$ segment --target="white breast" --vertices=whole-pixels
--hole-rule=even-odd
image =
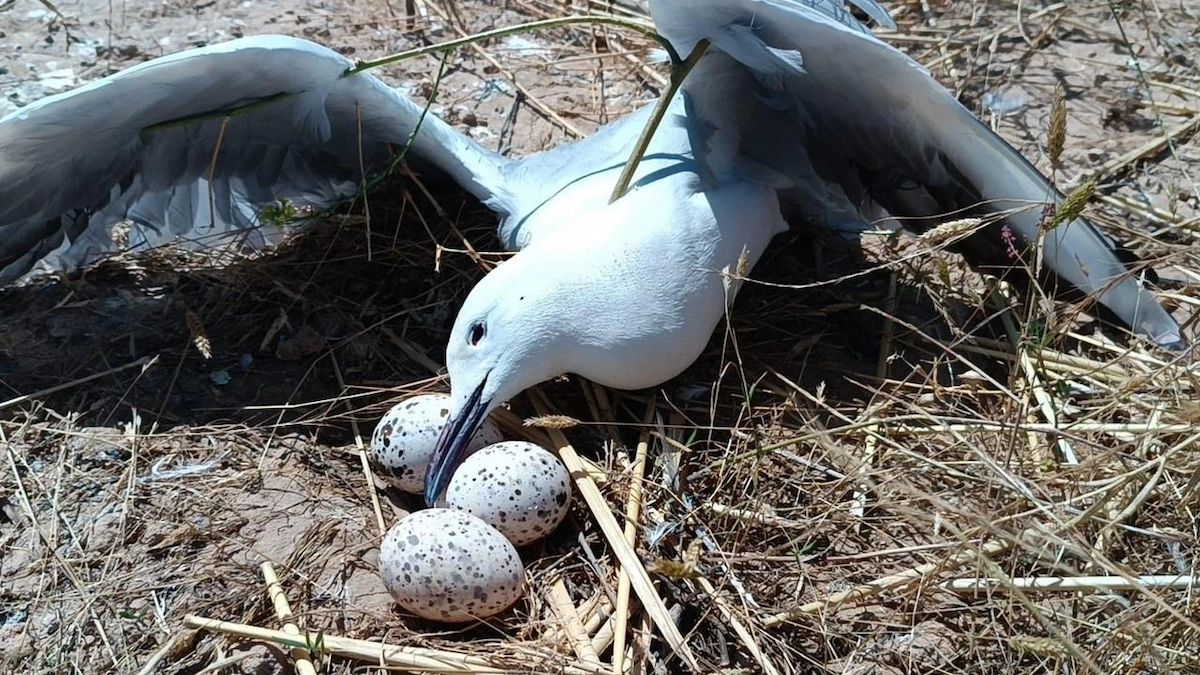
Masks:
[[[605,385],[627,390],[654,386],[678,374],[699,356],[737,288],[727,290],[724,272],[736,271],[744,250],[746,266],[753,266],[772,237],[785,228],[773,189],[741,181],[704,192],[695,192],[698,182],[693,174],[682,173],[654,182],[607,207],[575,220],[571,230],[560,230],[534,242],[522,255],[538,258],[530,263],[545,267],[545,275],[573,288],[556,295],[555,314],[569,322],[574,339],[563,357],[570,370]]]

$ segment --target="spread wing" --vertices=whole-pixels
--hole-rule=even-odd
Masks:
[[[685,88],[697,107],[737,131],[735,141],[741,161],[791,180],[780,195],[820,225],[851,230],[866,229],[864,213],[872,206],[926,228],[944,214],[1007,214],[1003,221],[1022,242],[1037,241],[1044,203],[1061,201],[1062,196],[1029,162],[964,108],[916,62],[868,33],[837,0],[651,0],[650,7],[658,28],[685,55],[701,40],[709,40],[714,48]],[[1166,347],[1182,346],[1180,328],[1122,261],[1123,252],[1089,222],[1079,218],[1046,232],[1042,259],[1053,273],[1096,299],[1137,332]],[[964,251],[985,264],[1009,264],[998,223],[967,242]],[[855,0],[855,4],[878,21],[885,22],[886,12],[871,0]]]
[[[115,247],[111,235],[114,224],[132,221],[129,246],[136,249],[179,240],[201,243],[234,233],[260,244],[279,234],[285,226],[262,214],[264,208],[283,200],[298,207],[322,207],[359,191],[366,175],[385,169],[421,124],[408,156],[437,166],[486,203],[502,202],[502,173],[507,161],[484,150],[369,74],[343,76],[352,63],[333,51],[302,39],[259,35],[155,59],[64,94],[49,97],[0,119],[0,283],[22,277],[41,259],[56,267],[73,268]]]

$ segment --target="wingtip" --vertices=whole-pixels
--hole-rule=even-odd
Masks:
[[[1175,354],[1182,354],[1190,350],[1190,344],[1182,338],[1175,338],[1177,339],[1166,341],[1156,341],[1157,346],[1165,351]]]
[[[1182,331],[1179,325],[1161,305],[1156,305],[1148,318],[1144,315],[1137,316],[1138,320],[1131,324],[1135,332],[1142,336],[1145,341],[1158,349],[1171,354],[1180,355],[1193,350],[1193,345],[1182,335]]]
[[[1192,346],[1182,334],[1182,330],[1179,324],[1162,305],[1152,299],[1154,306],[1142,306],[1135,314],[1135,320],[1130,324],[1139,333],[1163,351],[1175,354],[1181,354],[1191,350]],[[1143,293],[1148,292],[1139,288]]]

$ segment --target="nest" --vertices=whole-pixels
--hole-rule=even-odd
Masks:
[[[1200,670],[1200,625],[1193,586],[1198,543],[1197,380],[1188,361],[1148,349],[1091,318],[1088,305],[1066,305],[983,277],[940,248],[955,226],[920,239],[879,237],[857,261],[824,238],[780,240],[756,269],[703,357],[682,376],[653,391],[612,392],[572,377],[544,385],[499,413],[508,432],[558,451],[577,481],[572,516],[550,539],[523,550],[529,594],[510,611],[475,625],[446,627],[407,616],[390,601],[374,566],[385,528],[419,503],[383,488],[366,469],[362,445],[387,407],[416,392],[445,389],[441,352],[457,305],[490,264],[500,261],[493,216],[454,186],[407,173],[270,252],[249,256],[228,248],[113,258],[71,280],[46,280],[0,292],[0,416],[5,469],[0,478],[0,663],[7,672],[361,672],[361,661],[404,670],[470,672],[665,672],[852,673],[1004,672],[1186,673]],[[902,30],[891,36],[1040,166],[1068,190],[1090,178],[1096,187],[1085,213],[1134,246],[1163,276],[1164,300],[1188,319],[1200,268],[1190,246],[1200,227],[1195,189],[1200,74],[1189,46],[1198,22],[1181,7],[1024,7],[1006,2],[979,6],[915,3],[893,8]],[[491,146],[530,152],[586,131],[653,98],[665,76],[644,58],[652,45],[635,36],[578,26],[462,50],[444,83],[437,111]],[[560,2],[447,3],[344,3],[326,17],[278,12],[272,31],[304,34],[362,57],[566,11]],[[387,72],[421,96],[437,62]],[[642,8],[615,1],[589,9],[637,14]]]

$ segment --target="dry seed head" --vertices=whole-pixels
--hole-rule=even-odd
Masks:
[[[1051,110],[1047,146],[1051,167],[1056,170],[1061,168],[1061,157],[1065,144],[1067,117],[1065,90],[1061,83],[1056,87],[1055,96]]]
[[[689,544],[680,561],[661,559],[654,561],[648,565],[648,570],[675,579],[693,579],[699,577],[699,561],[702,550],[700,539],[695,539]]]
[[[744,246],[737,262],[736,271],[736,275],[739,279],[743,279],[748,275],[749,269],[749,248]]]
[[[694,579],[700,576],[695,566],[687,564],[687,562],[661,559],[650,562],[647,566],[647,570],[654,573],[674,579]]]
[[[1096,179],[1093,177],[1088,179],[1067,195],[1058,207],[1051,223],[1051,229],[1064,223],[1073,221],[1079,217],[1087,203],[1091,200],[1098,187]]]
[[[1049,656],[1063,658],[1069,656],[1068,650],[1058,641],[1051,638],[1017,635],[1010,640],[1016,651],[1045,657]]]
[[[212,359],[212,351],[211,342],[207,335],[204,327],[198,315],[190,309],[185,312],[185,319],[192,337],[193,343],[199,353],[206,359]]]
[[[979,218],[964,218],[943,223],[921,234],[919,238],[931,244],[938,244],[959,238],[976,230],[984,222]]]
[[[735,265],[723,267],[720,271],[722,281],[727,297],[727,304],[732,301],[733,297],[748,274],[749,268],[749,248],[744,246]]]
[[[563,415],[546,415],[528,418],[523,421],[523,426],[528,427],[555,429],[559,430],[572,428],[581,425],[581,421],[575,418]]]

